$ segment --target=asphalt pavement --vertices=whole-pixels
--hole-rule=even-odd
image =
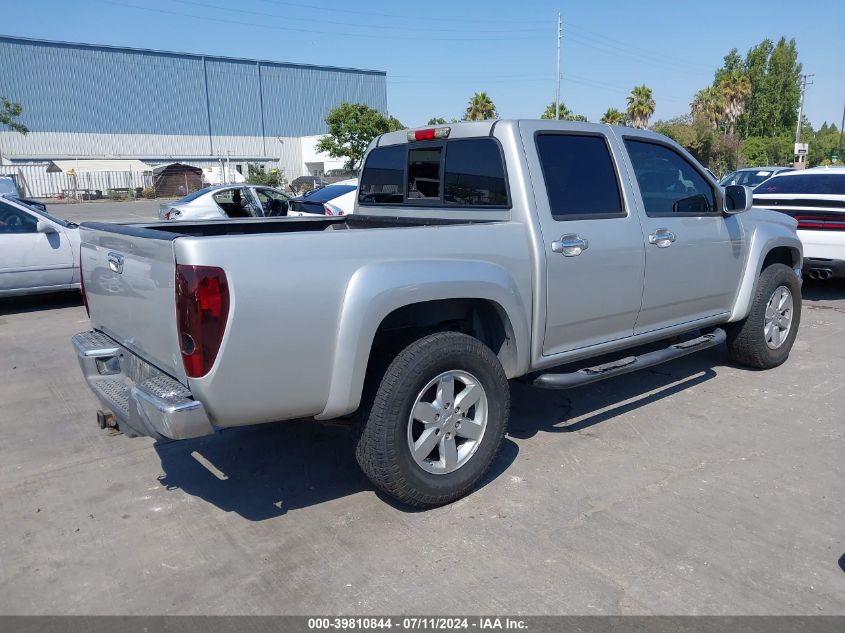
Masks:
[[[789,361],[765,373],[733,366],[723,346],[644,371],[566,392],[540,391],[514,382],[512,421],[502,452],[479,490],[457,503],[430,511],[411,511],[376,493],[355,464],[352,431],[342,422],[295,421],[227,431],[193,441],[162,443],[101,431],[95,424],[96,401],[83,382],[69,338],[89,325],[78,294],[0,300],[0,614],[845,614],[845,282],[806,285],[800,333]],[[92,203],[103,219],[155,215],[140,203]],[[62,205],[66,217],[84,205]]]

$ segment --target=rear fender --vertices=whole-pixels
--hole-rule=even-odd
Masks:
[[[487,262],[459,260],[431,261],[385,262],[363,267],[354,273],[347,286],[339,323],[328,398],[325,409],[315,418],[329,419],[355,411],[359,405],[371,349],[375,335],[383,319],[396,309],[413,304],[444,299],[481,299],[494,302],[502,308],[510,321],[518,360],[510,373],[520,375],[528,369],[529,328],[526,305],[514,281],[503,267]]]

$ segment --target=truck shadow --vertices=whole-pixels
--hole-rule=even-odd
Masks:
[[[161,485],[201,498],[227,512],[235,512],[248,521],[261,521],[280,516],[291,510],[310,506],[373,489],[372,485],[361,472],[354,457],[354,432],[348,422],[319,423],[309,419],[225,430],[209,437],[177,442],[159,442],[155,445],[164,474],[160,479]],[[566,392],[540,390],[521,383],[512,383],[512,410],[509,436],[525,440],[541,432],[574,432],[583,430],[716,377],[712,367],[728,362],[725,349],[716,348],[647,370]],[[479,487],[484,486],[504,473],[516,458],[519,450],[516,442],[506,438],[496,460]],[[378,492],[380,499],[404,512],[416,511]]]
[[[508,435],[520,439],[528,439],[540,432],[565,433],[579,432],[675,394],[716,377],[713,366],[730,364],[726,350],[721,346],[653,367],[570,390],[558,391],[537,389],[522,383],[512,385],[512,412]]]
[[[72,307],[83,307],[83,302],[79,290],[46,294],[38,294],[12,297],[0,298],[0,316],[20,314]]]
[[[212,436],[176,442],[157,442],[154,447],[160,457],[163,473],[159,482],[169,490],[180,489],[186,493],[200,498],[227,512],[235,512],[248,521],[261,521],[284,515],[290,510],[307,507],[361,492],[374,490],[373,486],[360,470],[354,456],[355,438],[350,424],[339,421],[326,424],[308,420],[298,420],[222,431]],[[482,487],[502,474],[516,458],[518,446],[506,438],[498,457],[482,482]],[[404,512],[413,512],[418,510],[402,504],[377,491],[380,499]]]
[[[845,279],[835,279],[824,281],[815,281],[805,277],[803,282],[802,291],[802,299],[806,302],[832,301],[845,299]]]

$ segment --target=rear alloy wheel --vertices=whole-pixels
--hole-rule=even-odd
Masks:
[[[440,332],[422,338],[410,344],[395,357],[381,378],[372,401],[364,404],[362,430],[355,454],[362,469],[375,486],[403,503],[420,507],[440,505],[451,502],[469,493],[491,466],[506,431],[510,402],[508,382],[498,358],[487,346],[471,336],[454,332]]]
[[[431,380],[420,392],[412,409],[407,428],[408,446],[415,461],[423,470],[435,474],[448,474],[460,468],[470,460],[480,445],[486,429],[488,412],[487,397],[484,389],[476,377],[462,370],[451,370],[443,373]]]

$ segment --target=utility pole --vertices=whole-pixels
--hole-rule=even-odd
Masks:
[[[843,113],[842,122],[840,128],[840,136],[838,148],[838,154],[839,160],[845,161],[845,156],[843,156],[843,128],[845,128],[845,106],[843,106]]]
[[[562,23],[561,14],[558,12],[557,21],[557,30],[556,61],[556,88],[555,111],[555,120],[559,120],[560,108],[560,84],[561,80],[560,65],[560,56],[562,32]]]
[[[805,94],[807,86],[813,84],[812,80],[813,74],[801,74],[801,89],[800,102],[798,116],[798,121],[796,126],[794,159],[793,166],[797,169],[804,169],[806,166],[807,152],[806,148],[799,148],[803,115]]]
[[[815,76],[812,74],[803,74],[801,77],[801,94],[797,125],[796,130],[795,143],[800,143],[800,136],[804,105],[804,99],[807,86],[813,85],[812,78]]]

